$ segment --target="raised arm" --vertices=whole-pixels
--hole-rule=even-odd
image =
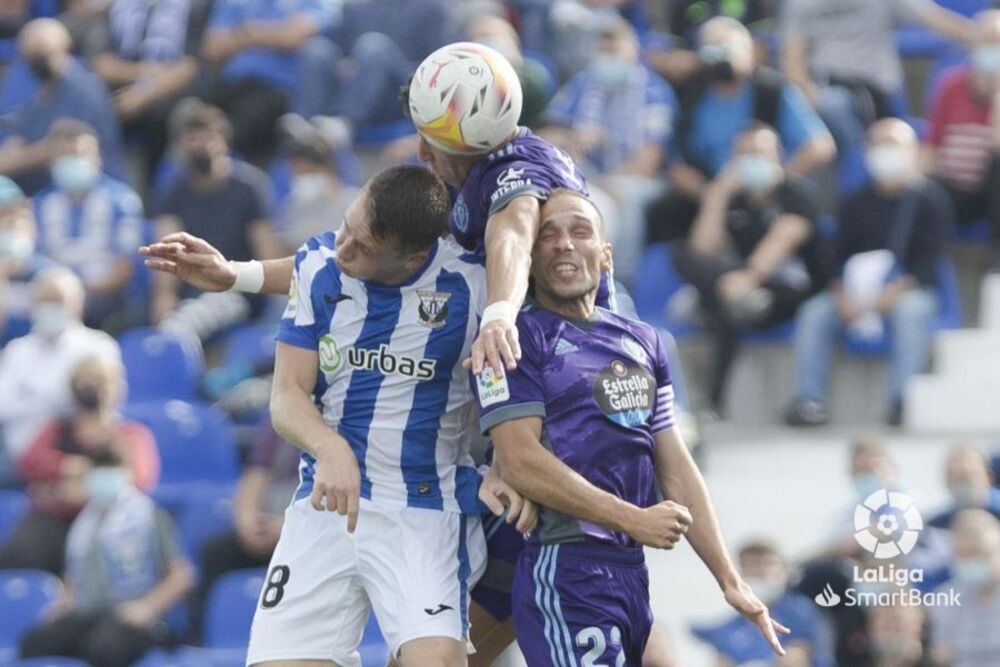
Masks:
[[[501,376],[504,368],[514,369],[521,355],[515,319],[526,295],[531,262],[531,252],[539,230],[540,204],[536,197],[524,195],[514,198],[508,205],[489,218],[485,235],[487,286],[487,305],[480,334],[472,347],[472,369],[474,373],[481,373],[486,362]]]
[[[691,519],[686,509],[672,502],[665,502],[649,508],[639,508],[593,485],[547,450],[541,443],[542,420],[536,416],[502,422],[490,430],[503,479],[517,491],[540,505],[573,517],[601,525],[611,530],[626,533],[644,545],[670,550],[687,529]]]
[[[312,399],[312,394],[319,370],[319,351],[277,342],[275,368],[270,406],[270,414],[274,430],[287,440],[312,455],[317,461],[312,494],[310,500],[315,509],[333,511],[348,517],[348,531],[353,532],[356,526],[360,499],[360,472],[357,460],[347,441],[333,428],[326,424]],[[322,502],[325,496],[326,502],[325,509]]]
[[[690,508],[692,523],[686,538],[711,572],[722,590],[728,603],[756,625],[778,655],[785,653],[777,636],[777,632],[788,633],[788,629],[771,619],[767,608],[743,580],[729,556],[706,484],[678,430],[674,427],[657,433],[655,453],[657,474],[664,497]]]
[[[204,240],[184,232],[165,235],[159,242],[140,248],[140,254],[146,257],[145,265],[150,268],[174,276],[204,291],[218,292],[233,288],[237,278],[238,271],[251,263],[241,263],[228,260],[216,249]],[[283,295],[289,292],[295,256],[288,257],[260,262],[263,276],[259,289],[244,289],[240,290],[275,295]]]

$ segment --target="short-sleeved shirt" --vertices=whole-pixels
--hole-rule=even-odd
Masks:
[[[554,124],[572,127],[598,128],[604,132],[609,139],[587,155],[587,160],[602,173],[612,172],[632,161],[640,150],[647,147],[665,148],[670,138],[677,109],[677,99],[671,87],[657,75],[640,64],[635,64],[625,85],[615,88],[604,87],[591,71],[585,70],[575,76],[557,92],[546,110],[546,119]]]
[[[785,0],[782,21],[784,35],[804,39],[807,45],[809,64],[812,76],[817,79],[836,77],[872,83],[886,93],[892,93],[902,87],[902,68],[892,32],[899,24],[914,21],[932,0],[810,0]]]
[[[159,214],[173,216],[179,219],[184,230],[209,242],[228,258],[239,261],[248,261],[254,257],[250,236],[250,223],[268,219],[271,199],[268,180],[264,173],[248,164],[234,160],[230,177],[220,185],[210,190],[197,189],[182,175],[167,193],[159,208]]]
[[[138,195],[126,184],[104,175],[97,184],[80,199],[51,186],[41,191],[34,199],[36,220],[38,227],[38,247],[40,251],[77,272],[86,284],[102,281],[112,273],[116,259],[133,256],[142,241],[144,218],[142,203]]]
[[[543,420],[542,444],[560,460],[597,487],[642,508],[656,504],[658,486],[654,463],[655,434],[674,427],[673,390],[663,341],[657,331],[648,325],[599,308],[590,320],[569,320],[533,304],[521,310],[517,322],[523,355],[517,367],[498,380],[489,370],[473,379],[481,409],[480,427],[485,434],[502,422],[537,416]],[[622,546],[637,546],[629,536],[542,507],[540,527],[532,539],[543,544],[584,541],[594,541]]]
[[[436,241],[425,264],[404,284],[390,286],[364,281],[342,274],[335,260],[335,234],[328,232],[311,239],[297,252],[288,306],[279,325],[277,340],[285,344],[319,352],[319,371],[313,393],[324,420],[349,443],[361,469],[361,496],[386,508],[415,507],[447,511],[478,512],[483,508],[477,497],[479,478],[470,453],[475,437],[475,406],[462,361],[469,355],[485,300],[485,270],[480,259],[445,239]],[[312,490],[316,461],[303,451],[300,466],[300,483],[294,499],[307,498]]]
[[[5,138],[18,137],[27,143],[35,143],[46,137],[55,121],[61,118],[71,118],[85,122],[94,127],[97,133],[105,170],[112,177],[124,180],[127,176],[122,150],[121,131],[117,115],[107,85],[76,59],[71,62],[68,69],[49,94],[43,94],[35,77],[31,74],[23,60],[19,59],[6,70],[3,86],[0,90],[0,110],[10,114]],[[47,185],[49,174],[46,168],[16,179],[29,195]]]
[[[932,94],[928,118],[927,143],[935,149],[935,175],[949,185],[959,190],[970,192],[983,188],[993,154],[991,122],[991,101],[987,95],[983,100],[976,96],[972,86],[972,70],[968,65],[962,65],[946,72]]]
[[[198,58],[209,8],[209,0],[115,0],[110,8],[104,21],[94,25],[87,32],[81,45],[84,55],[91,58],[110,51],[123,59],[131,61],[174,63],[187,56]]]
[[[1000,633],[996,632],[1000,624],[1000,592],[995,588],[982,600],[980,591],[968,587],[958,588],[947,582],[943,587],[945,591],[950,588],[957,588],[961,605],[933,606],[929,608],[931,623],[931,646],[945,648],[952,655],[951,667],[984,667],[995,664],[1000,652]]]
[[[304,16],[315,24],[320,32],[330,30],[339,18],[339,4],[331,0],[216,0],[208,26],[209,35],[213,30],[236,28],[248,22],[282,22],[297,16]],[[252,79],[272,85],[289,94],[294,94],[297,88],[297,55],[295,51],[285,52],[267,48],[253,47],[239,52],[228,59],[222,69],[222,76],[229,80]]]
[[[460,244],[469,251],[484,254],[486,226],[490,216],[506,207],[514,198],[525,195],[532,196],[544,201],[552,191],[561,188],[588,195],[586,181],[568,154],[537,136],[526,128],[521,128],[514,139],[480,160],[473,166],[461,188],[453,194],[453,205],[449,224],[450,230]]]
[[[751,125],[754,119],[755,92],[753,82],[749,80],[732,95],[724,94],[712,86],[691,110],[690,130],[681,151],[688,161],[702,166],[708,170],[708,176],[713,176],[729,161],[736,138]],[[781,88],[777,112],[776,128],[787,156],[792,156],[808,141],[826,132],[826,127],[815,111],[811,108],[798,88],[786,82]]]
[[[844,265],[851,256],[864,252],[890,248],[893,227],[900,222],[899,207],[903,205],[904,195],[889,197],[879,193],[874,186],[867,186],[842,203],[836,241],[836,275],[842,275]],[[936,283],[938,261],[944,254],[948,234],[953,224],[953,211],[949,198],[940,186],[932,181],[922,181],[914,211],[915,218],[906,248],[899,260],[902,269],[924,286],[933,287]]]

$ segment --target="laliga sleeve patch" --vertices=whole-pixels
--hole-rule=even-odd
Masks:
[[[484,408],[497,403],[501,403],[510,399],[510,394],[507,376],[497,377],[492,368],[485,368],[482,373],[477,376],[477,383],[480,405]]]
[[[293,272],[291,279],[288,301],[284,312],[281,319],[294,319],[297,312],[298,286],[297,272]]]

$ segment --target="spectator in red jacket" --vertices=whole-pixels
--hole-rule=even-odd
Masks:
[[[110,459],[121,459],[132,472],[133,482],[140,490],[147,491],[155,486],[159,476],[159,458],[155,441],[150,431],[142,425],[122,419],[118,411],[125,392],[124,370],[119,362],[103,357],[84,360],[74,371],[69,381],[77,409],[70,417],[51,421],[38,435],[20,462],[20,473],[31,498],[31,510],[0,549],[0,568],[36,568],[58,574],[62,572],[66,538],[71,524],[88,499],[87,479],[91,469]]]

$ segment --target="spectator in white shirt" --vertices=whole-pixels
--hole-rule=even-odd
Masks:
[[[70,269],[56,267],[40,273],[33,282],[32,328],[30,333],[9,343],[0,356],[0,483],[13,481],[13,469],[36,434],[49,419],[67,414],[73,405],[69,379],[74,368],[86,358],[107,356],[120,362],[120,352],[117,342],[106,333],[85,327],[82,321],[85,297],[83,283]]]

